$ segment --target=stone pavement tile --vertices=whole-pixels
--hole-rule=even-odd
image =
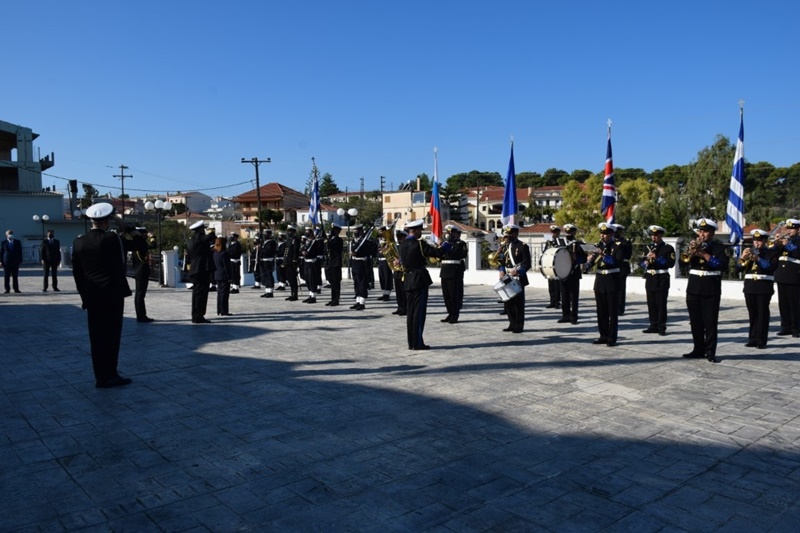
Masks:
[[[636,533],[651,533],[669,531],[665,523],[653,516],[638,511],[634,511],[604,529],[610,533],[619,533],[623,532]]]

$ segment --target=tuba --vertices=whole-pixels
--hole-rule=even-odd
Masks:
[[[387,226],[379,232],[380,237],[384,240],[384,244],[381,249],[382,255],[386,258],[387,264],[393,272],[399,272],[403,270],[399,260],[399,249],[394,234],[395,221],[391,226]]]
[[[504,260],[505,249],[504,245],[501,241],[495,250],[488,254],[487,259],[489,266],[493,269],[497,269],[503,264]]]

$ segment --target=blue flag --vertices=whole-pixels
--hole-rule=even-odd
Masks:
[[[726,212],[726,223],[730,229],[730,242],[735,244],[743,240],[744,213],[744,164],[743,123],[743,106],[740,109],[740,128],[735,153],[732,176],[731,176],[729,196]]]
[[[501,221],[504,226],[510,224],[515,224],[515,220],[518,206],[515,174],[514,157],[514,148],[512,139],[511,144],[511,153],[505,185],[504,196],[502,208]]]
[[[313,168],[312,172],[313,174],[313,180],[310,200],[309,217],[311,224],[315,226],[320,223],[320,199],[319,186],[318,171],[313,157],[312,156]]]

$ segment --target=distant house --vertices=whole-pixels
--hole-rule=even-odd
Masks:
[[[180,192],[173,194],[167,194],[165,198],[173,204],[181,204],[185,205],[187,209],[193,213],[202,213],[210,209],[213,202],[213,198],[204,193],[197,191],[193,191],[189,192]]]
[[[260,192],[261,210],[270,210],[282,212],[284,223],[298,223],[298,212],[304,211],[307,215],[310,202],[309,197],[297,191],[276,182],[272,182],[260,187],[259,191],[253,189],[230,199],[237,205],[237,211],[241,212],[241,220],[237,222],[244,230],[257,230],[258,224],[256,217],[258,212],[258,197]]]

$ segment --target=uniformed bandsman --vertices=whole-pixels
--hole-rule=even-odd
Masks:
[[[755,229],[750,232],[753,239],[753,246],[743,250],[740,258],[736,263],[736,271],[744,274],[743,291],[749,317],[749,334],[748,341],[745,346],[760,349],[766,348],[768,335],[770,316],[769,304],[774,291],[774,279],[773,275],[778,266],[778,250],[767,248],[768,233],[760,229]]]
[[[519,226],[515,224],[510,224],[503,227],[503,234],[505,245],[501,263],[499,267],[499,278],[503,279],[507,275],[514,279],[517,279],[521,287],[521,292],[504,302],[504,309],[509,321],[509,326],[502,331],[517,333],[522,333],[524,329],[525,315],[525,288],[529,283],[527,272],[531,267],[531,254],[528,246],[518,239]]]
[[[205,317],[210,283],[214,271],[212,247],[216,239],[214,232],[206,233],[204,224],[201,220],[189,226],[193,233],[187,245],[188,260],[190,265],[190,278],[192,282],[192,323],[197,324],[211,323]]]
[[[365,235],[363,227],[359,224],[354,227],[354,237],[350,244],[350,266],[354,284],[356,303],[349,309],[360,310],[364,310],[369,288],[368,271],[372,269],[371,264],[371,259],[377,252],[377,245],[375,241],[371,239],[369,235]]]
[[[445,241],[439,249],[421,238],[423,226],[423,219],[410,222],[404,226],[409,236],[400,244],[399,251],[400,261],[405,271],[404,280],[407,302],[407,337],[409,350],[426,350],[431,347],[424,342],[424,329],[426,320],[428,295],[432,280],[426,266],[428,257],[435,257],[442,258],[450,248],[450,244]]]
[[[241,264],[243,251],[241,243],[239,241],[239,234],[233,231],[230,235],[228,247],[228,252],[230,259],[229,267],[231,283],[230,294],[237,294],[239,291],[241,280]]]
[[[295,226],[289,225],[287,229],[286,241],[283,258],[283,268],[286,281],[290,288],[290,295],[285,300],[290,301],[294,301],[298,300],[298,267],[300,260],[300,252],[301,242]]]
[[[261,286],[264,287],[264,293],[260,297],[270,298],[274,297],[274,288],[275,284],[274,277],[274,272],[276,265],[277,244],[273,237],[273,230],[268,228],[264,230],[264,237],[261,243],[259,256],[260,276]]]
[[[378,243],[377,258],[377,264],[379,283],[382,295],[377,299],[381,301],[390,301],[390,296],[393,289],[395,290],[393,272],[384,253],[385,247],[393,243],[387,243],[381,236]],[[381,234],[390,230],[391,226],[385,226],[381,228]]]
[[[573,269],[566,278],[560,281],[561,301],[561,305],[562,317],[556,322],[578,324],[578,309],[580,286],[583,266],[586,262],[586,254],[582,247],[583,241],[577,239],[577,227],[572,224],[565,224],[564,229],[566,236],[566,246],[571,254]]]
[[[674,247],[664,242],[663,237],[666,231],[662,226],[652,225],[648,229],[651,241],[647,248],[647,252],[640,264],[644,272],[646,296],[648,308],[649,326],[642,332],[647,334],[656,333],[662,336],[666,335],[667,307],[671,276],[670,270],[674,267],[676,259]]]
[[[338,306],[341,292],[342,268],[343,240],[339,235],[342,229],[340,225],[334,223],[331,225],[330,236],[327,240],[326,249],[326,279],[330,285],[331,297],[330,301],[325,304],[327,306]]]
[[[792,218],[786,221],[785,226],[786,234],[776,242],[775,247],[779,254],[779,264],[774,274],[778,289],[778,299],[781,325],[778,335],[800,337],[800,235],[800,220]]]
[[[145,299],[150,279],[150,265],[151,261],[150,250],[156,248],[156,244],[152,238],[148,233],[145,227],[136,227],[134,232],[131,233],[131,240],[133,275],[135,282],[134,302],[137,322],[147,323],[155,321],[147,315]]]
[[[631,271],[631,267],[630,263],[633,252],[632,242],[624,236],[625,227],[620,224],[614,224],[615,233],[614,234],[614,239],[617,247],[621,249],[624,257],[623,261],[620,265],[619,290],[619,316],[625,315],[627,287],[627,279]]]
[[[321,258],[324,258],[324,234],[319,226],[310,230],[310,234],[307,235],[307,244],[303,252],[303,260],[305,265],[306,279],[306,284],[308,292],[308,297],[302,301],[305,303],[316,303],[316,297],[320,292],[322,284],[322,265]]]
[[[561,309],[561,296],[560,291],[561,283],[560,279],[548,279],[549,303],[546,307],[547,308]],[[560,236],[562,228],[557,225],[551,225],[550,230],[551,234],[550,238],[545,241],[543,251],[561,246],[563,246]]]
[[[451,246],[450,250],[444,255],[440,263],[440,275],[443,298],[448,315],[440,321],[454,324],[458,322],[461,308],[463,304],[464,286],[464,273],[466,269],[467,244],[460,239],[461,231],[459,227],[451,224],[445,227],[445,239]]]
[[[595,266],[595,275],[594,288],[599,336],[592,344],[605,344],[610,347],[616,346],[618,335],[618,323],[622,268],[625,256],[622,245],[615,238],[615,224],[600,223],[599,228],[602,238],[597,244],[597,251],[591,254],[587,259],[590,265]]]
[[[259,259],[261,243],[259,236],[255,236],[252,240],[253,247],[250,253],[248,263],[248,272],[253,274],[254,282],[252,289],[261,289],[260,276],[260,268]]]
[[[283,267],[284,256],[286,244],[286,232],[280,231],[278,234],[277,248],[276,253],[276,272],[277,284],[274,290],[283,291],[286,287],[286,282],[285,271]]]
[[[711,219],[702,218],[697,221],[697,238],[691,243],[687,252],[681,255],[680,261],[690,266],[686,292],[686,301],[690,319],[693,342],[693,348],[691,352],[682,355],[686,358],[705,358],[710,362],[717,362],[716,356],[722,273],[728,269],[729,260],[724,244],[714,238],[717,226]]]
[[[404,273],[399,257],[394,260],[396,264],[392,267],[397,305],[397,309],[391,314],[402,316],[406,316],[407,314],[406,293],[404,287]],[[398,249],[407,236],[407,232],[401,229],[395,230],[395,237]]]

